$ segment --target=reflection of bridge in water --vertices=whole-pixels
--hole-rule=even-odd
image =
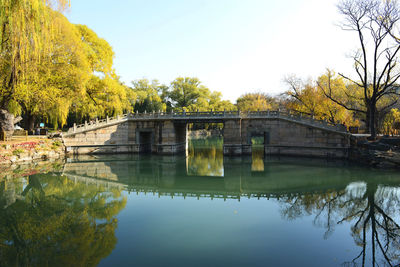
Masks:
[[[79,183],[94,184],[108,188],[114,188],[136,193],[152,194],[158,196],[180,197],[220,199],[263,198],[278,198],[332,191],[343,191],[349,183],[359,180],[358,170],[333,166],[326,162],[320,167],[313,164],[300,168],[297,162],[278,163],[273,161],[266,161],[264,171],[258,172],[251,171],[251,158],[226,158],[223,165],[224,171],[224,177],[215,177],[188,175],[186,171],[188,167],[184,157],[146,157],[132,156],[123,158],[118,157],[114,160],[105,160],[93,158],[86,161],[69,162],[64,167],[63,175]],[[368,179],[375,179],[376,173],[367,178],[364,171],[363,178]],[[385,183],[390,185],[391,179],[387,176]],[[397,183],[395,177],[392,183]]]
[[[256,199],[265,198],[274,198],[278,199],[284,196],[288,194],[267,193],[252,193],[236,191],[228,192],[230,191],[214,190],[211,188],[207,190],[200,190],[195,188],[185,189],[180,189],[166,188],[154,186],[134,185],[127,185],[122,183],[110,181],[99,179],[91,178],[79,175],[73,175],[64,173],[68,178],[75,181],[75,183],[84,183],[87,185],[93,184],[98,186],[102,186],[106,188],[116,188],[120,190],[125,190],[129,192],[149,194],[153,194],[155,196],[162,197],[167,196],[172,198],[176,197],[191,198],[210,198],[211,200],[216,199],[235,199],[239,200],[242,198],[258,198]]]

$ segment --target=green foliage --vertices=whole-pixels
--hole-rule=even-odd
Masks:
[[[26,121],[41,118],[57,127],[65,124],[68,116],[72,113],[77,118],[89,118],[111,116],[130,111],[128,88],[120,82],[113,68],[114,53],[110,45],[85,25],[73,25],[59,12],[51,8],[63,8],[70,3],[64,0],[54,1],[35,0],[29,1],[22,0],[12,1],[3,0],[0,6],[0,40],[2,44],[0,56],[0,107],[16,114],[22,114]]]
[[[25,150],[20,148],[16,148],[18,149],[13,150],[12,154],[16,156],[18,156],[23,153],[25,152]]]
[[[162,111],[166,111],[166,103],[163,102],[159,93],[164,87],[164,85],[159,85],[158,81],[156,80],[151,81],[151,83],[146,79],[137,80],[132,82],[133,88],[132,90],[134,95],[136,96],[136,101],[131,101],[135,112],[143,113],[144,112],[149,112],[156,111],[154,112]]]
[[[252,145],[263,145],[264,143],[264,137],[252,137],[251,140]]]
[[[223,138],[208,138],[206,139],[192,140],[189,141],[188,159],[188,171],[189,175],[204,176],[223,176]]]
[[[112,67],[113,63],[114,53],[111,47],[105,39],[99,38],[97,34],[85,25],[81,25],[77,24],[76,27],[79,32],[81,40],[84,44],[84,50],[90,67],[92,72],[98,72],[107,75],[112,75],[113,71]]]
[[[195,111],[226,110],[228,111],[236,109],[234,105],[229,101],[221,100],[222,94],[216,91],[212,92],[206,87],[202,85],[198,78],[186,77],[179,77],[171,82],[170,90],[164,90],[163,93],[170,101],[173,108],[178,110]]]
[[[87,185],[83,183],[76,183],[66,177],[59,176],[55,177],[51,174],[29,176],[27,187],[20,179],[10,182],[9,188],[14,188],[16,194],[23,197],[19,200],[10,203],[6,198],[4,182],[0,184],[0,203],[3,208],[0,211],[0,242],[2,246],[0,257],[0,262],[7,266],[97,266],[101,259],[110,254],[116,243],[115,230],[117,226],[117,221],[115,217],[125,206],[127,198],[121,197],[119,191],[111,192],[95,185]]]
[[[76,104],[72,112],[74,112],[76,117],[81,119],[86,118],[92,118],[118,115],[131,110],[128,97],[132,97],[128,92],[128,88],[120,82],[118,77],[112,67],[113,63],[114,53],[111,46],[103,39],[98,37],[96,33],[84,25],[76,25],[79,33],[79,37],[82,41],[86,60],[90,70],[90,77],[85,86],[85,90],[80,94],[76,95],[74,101]]]
[[[52,146],[51,144],[52,149],[58,149],[62,144],[62,142],[58,140],[54,140],[56,141],[52,142]]]
[[[263,111],[268,110],[275,109],[278,107],[277,103],[274,98],[271,97],[266,94],[262,93],[246,93],[237,99],[237,106],[239,110],[244,111]]]
[[[44,117],[55,124],[60,124],[62,127],[66,122],[68,112],[74,98],[85,90],[85,85],[88,79],[89,71],[89,67],[83,52],[83,46],[80,39],[79,33],[74,25],[70,24],[64,16],[57,12],[51,12],[53,25],[59,29],[54,35],[52,41],[52,52],[48,54],[45,50],[41,56],[40,64],[37,65],[37,71],[30,72],[26,78],[20,82],[18,87],[21,88],[20,93],[16,95],[19,103],[26,116]]]
[[[179,77],[171,82],[171,90],[169,93],[169,97],[174,105],[174,107],[180,109],[192,107],[198,102],[198,99],[201,95],[201,89],[203,93],[208,89],[201,85],[200,86],[201,82],[196,78],[187,77],[183,78],[184,77]]]
[[[61,146],[62,145],[61,141],[57,140],[53,142],[53,145],[57,147]]]
[[[347,125],[358,126],[359,122],[355,118],[354,113],[329,99],[321,88],[325,88],[328,84],[331,89],[331,93],[338,99],[346,99],[348,89],[345,84],[343,78],[335,76],[330,70],[328,73],[321,76],[315,81],[310,80],[308,81],[303,81],[293,76],[285,79],[290,88],[285,94],[288,97],[285,103],[285,107],[289,110],[292,110],[300,112],[313,116],[317,119],[326,120],[332,123],[344,123]]]
[[[0,59],[1,78],[3,82],[1,88],[1,107],[6,107],[18,92],[18,86],[21,80],[33,71],[38,72],[36,68],[37,64],[41,62],[42,53],[49,53],[52,49],[52,40],[58,29],[53,26],[51,4],[54,3],[53,7],[63,8],[70,2],[66,0],[51,1],[39,0],[2,0],[0,3]]]
[[[384,134],[391,135],[397,134],[399,129],[400,129],[400,111],[397,109],[391,109],[391,110],[384,118],[383,125],[382,129]]]

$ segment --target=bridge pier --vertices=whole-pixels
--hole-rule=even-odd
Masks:
[[[173,154],[182,153],[186,151],[187,145],[187,123],[175,123],[171,121],[165,121],[158,124],[158,137],[157,141],[159,141],[155,144],[155,148],[153,151],[159,154]]]
[[[223,149],[223,154],[226,155],[241,155],[243,151],[242,148],[242,140],[241,135],[242,137],[241,126],[241,119],[234,119],[230,120],[226,120],[224,123],[223,136],[224,140]]]

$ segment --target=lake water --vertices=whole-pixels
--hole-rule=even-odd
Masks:
[[[221,141],[191,141],[188,156],[121,155],[72,158],[66,164],[55,164],[50,168],[28,172],[17,168],[11,178],[0,177],[0,266],[348,266],[397,265],[400,261],[400,175],[399,171],[377,170],[336,162],[313,159],[263,158],[262,152],[255,152],[251,157],[223,158]]]

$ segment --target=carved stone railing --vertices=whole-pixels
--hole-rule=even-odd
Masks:
[[[342,124],[334,124],[325,120],[318,120],[313,118],[313,117],[303,113],[277,110],[277,111],[268,110],[266,111],[251,111],[247,112],[237,111],[219,111],[197,112],[171,112],[131,113],[111,118],[108,117],[105,119],[100,120],[96,119],[89,122],[79,125],[74,124],[64,136],[66,136],[84,132],[124,122],[130,120],[136,121],[155,120],[187,120],[189,121],[194,119],[207,121],[208,120],[220,120],[222,121],[228,119],[254,119],[258,118],[263,119],[280,119],[306,125],[312,127],[343,133],[347,133],[347,127]]]

